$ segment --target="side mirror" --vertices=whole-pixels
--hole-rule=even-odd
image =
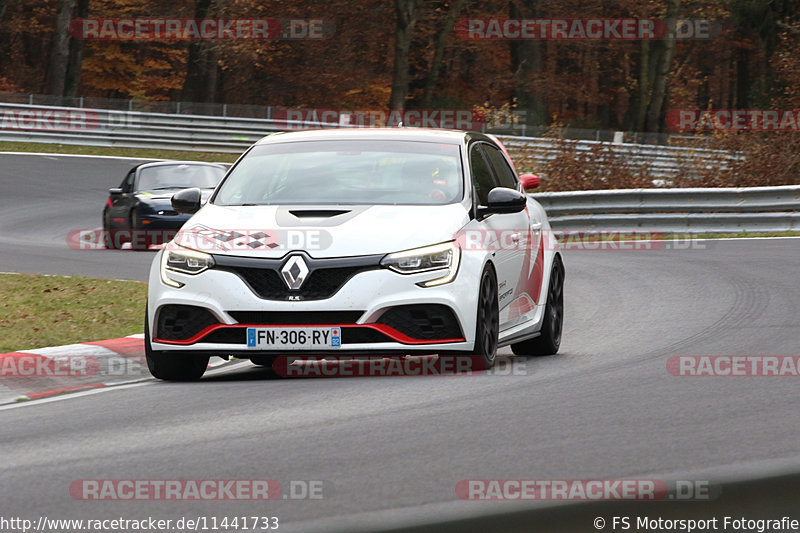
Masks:
[[[533,174],[524,174],[519,176],[523,189],[530,189],[537,188],[540,183],[540,179],[537,175]]]
[[[115,196],[120,195],[123,193],[123,189],[121,188],[111,188],[110,190],[109,188],[109,193],[111,196]]]
[[[202,198],[201,192],[199,188],[190,188],[179,191],[171,197],[171,204],[174,210],[180,213],[194,214],[200,209]]]
[[[527,202],[527,197],[522,193],[513,189],[502,187],[495,187],[488,193],[487,206],[478,206],[478,218],[482,218],[491,214],[501,214],[518,213],[525,209]]]

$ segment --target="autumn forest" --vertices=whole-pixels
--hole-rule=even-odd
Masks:
[[[546,124],[556,119],[571,126],[632,131],[661,131],[669,109],[744,108],[778,108],[792,105],[796,84],[799,3],[791,0],[651,0],[645,1],[549,0],[390,0],[325,1],[179,0],[167,3],[144,0],[0,0],[0,91],[182,101],[258,104],[305,108],[435,108],[468,109],[478,106],[515,106],[530,124]],[[69,33],[69,21],[81,18],[124,18],[128,17],[323,20],[330,27],[323,38],[174,40],[80,40]],[[464,20],[490,17],[519,19],[574,18],[702,19],[714,22],[714,32],[705,38],[642,40],[580,40],[470,39],[453,29]]]

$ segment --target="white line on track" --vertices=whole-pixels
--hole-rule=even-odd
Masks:
[[[43,152],[0,152],[0,156],[5,155],[39,156],[51,158],[59,158],[63,157],[82,158],[113,159],[119,160],[142,161],[150,161],[154,162],[165,161],[194,161],[196,160],[181,158],[183,159],[169,159],[145,157],[119,156],[84,154],[67,154],[52,152],[53,153]],[[218,164],[228,164],[230,163],[215,162],[211,162]],[[209,162],[207,161],[197,161],[200,162]]]
[[[167,160],[158,158],[137,157],[123,156],[96,155],[88,154],[64,154],[52,152],[53,153],[25,152],[0,152],[0,155],[18,155],[33,156],[56,157],[75,157],[92,158],[107,159],[130,160],[168,161]]]
[[[141,379],[111,384],[101,387],[85,390],[73,392],[67,392],[47,398],[23,401],[11,404],[0,406],[0,411],[45,404],[108,392],[132,388],[156,382],[156,378],[145,378]],[[204,376],[215,376],[232,371],[238,370],[251,365],[249,360],[236,360],[229,362],[224,362],[219,366],[207,370]]]
[[[80,397],[93,395],[114,390],[121,390],[145,385],[154,381],[152,378],[145,378],[145,379],[128,382],[90,389],[82,391],[64,393],[64,394],[36,400],[31,400],[19,402],[12,404],[0,406],[0,411],[39,405],[61,401]]]

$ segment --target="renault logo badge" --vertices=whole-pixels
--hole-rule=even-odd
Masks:
[[[295,255],[290,258],[283,266],[280,271],[282,277],[288,288],[292,290],[296,290],[300,288],[305,281],[309,273],[309,269],[306,263],[301,256]]]

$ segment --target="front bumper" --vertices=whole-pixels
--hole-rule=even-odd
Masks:
[[[160,280],[160,251],[154,259],[149,281],[148,313],[153,350],[247,356],[284,354],[367,355],[440,353],[471,351],[474,343],[479,275],[483,266],[479,255],[463,254],[457,277],[450,283],[435,287],[421,287],[415,284],[437,276],[431,273],[404,275],[382,268],[357,272],[330,297],[300,301],[264,299],[241,277],[230,270],[212,268],[198,275],[192,275],[170,272],[170,278],[185,284],[180,288],[171,288]],[[342,328],[342,345],[340,349],[322,350],[285,350],[278,351],[247,348],[246,327],[267,326],[329,326]],[[442,313],[451,313],[457,329],[445,328],[446,335],[421,332],[402,317],[391,319],[398,309],[422,309],[438,308]],[[209,316],[182,335],[167,335],[162,313],[171,312],[175,309],[167,306],[186,306],[205,309]]]

